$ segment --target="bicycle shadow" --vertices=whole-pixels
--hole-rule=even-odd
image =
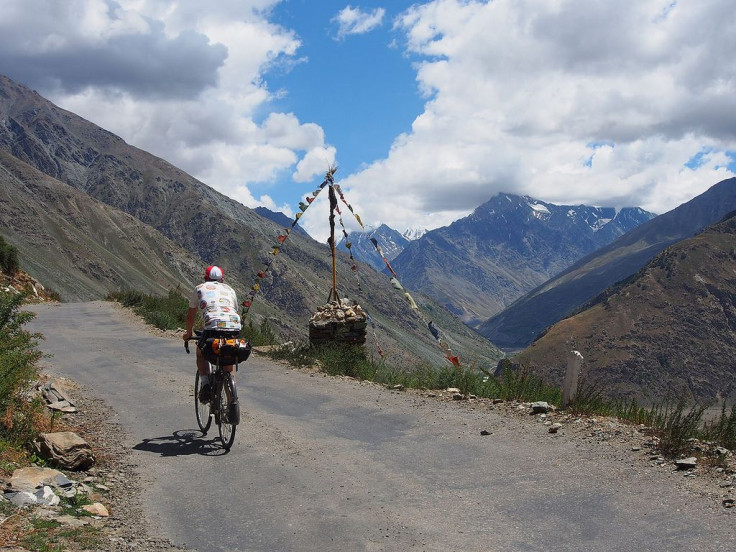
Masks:
[[[230,452],[223,447],[218,436],[210,434],[204,436],[199,430],[187,429],[174,431],[172,435],[145,439],[133,446],[134,450],[156,453],[163,457],[185,456],[195,454],[207,456],[220,456]]]

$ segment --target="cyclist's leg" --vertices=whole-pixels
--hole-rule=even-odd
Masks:
[[[223,366],[222,368],[224,372],[228,372],[230,374],[232,381],[234,387],[236,382],[235,379],[235,373],[236,375],[235,366],[233,365],[226,365],[228,366]],[[229,389],[226,389],[228,397],[228,402],[232,402],[232,397],[230,397],[230,393]]]
[[[228,413],[227,418],[229,423],[233,426],[239,425],[240,419],[240,408],[237,393],[237,388],[235,384],[235,374],[234,365],[223,366],[223,370],[225,373],[225,379],[223,389],[227,399]]]
[[[210,371],[209,363],[202,353],[201,349],[198,346],[196,349],[196,362],[198,371],[201,376],[208,376]]]
[[[210,380],[210,373],[211,371],[210,364],[199,347],[196,347],[196,362],[199,375],[202,384],[199,399],[202,403],[206,403],[210,401],[212,397],[212,383]]]

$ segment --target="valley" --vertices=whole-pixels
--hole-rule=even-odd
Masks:
[[[331,285],[330,249],[302,231],[289,232],[290,218],[267,209],[251,210],[164,161],[132,146],[96,125],[60,108],[7,77],[0,77],[0,234],[19,251],[20,262],[29,274],[70,302],[104,298],[111,291],[132,290],[158,294],[189,289],[200,280],[203,267],[214,263],[225,266],[228,280],[242,299],[255,290],[250,316],[256,325],[266,320],[284,340],[305,340],[309,316],[326,301]],[[344,251],[336,254],[341,296],[360,303],[376,325],[369,353],[405,370],[422,362],[443,363],[445,355],[431,330],[437,328],[463,365],[493,372],[501,359],[521,353],[514,363],[532,363],[537,374],[555,383],[560,379],[560,351],[568,347],[560,336],[553,347],[540,348],[554,336],[568,335],[566,317],[636,273],[655,256],[715,224],[736,207],[736,178],[716,183],[710,190],[659,217],[635,207],[619,209],[572,205],[558,205],[507,193],[497,194],[468,216],[409,240],[388,226],[349,236],[356,263]],[[712,277],[706,293],[717,300],[719,312],[687,323],[684,314],[701,311],[685,306],[664,316],[646,314],[648,327],[682,345],[654,354],[660,367],[648,368],[655,347],[637,342],[629,331],[610,335],[607,310],[594,326],[607,332],[587,331],[582,352],[610,395],[658,400],[672,394],[708,401],[732,398],[729,323],[734,300],[726,277],[732,260],[728,256],[707,260],[725,271]],[[371,237],[390,261],[406,290],[393,287]],[[686,305],[686,286],[667,302]],[[402,294],[408,289],[418,305],[414,310]],[[596,353],[600,344],[589,336],[607,339],[607,347]],[[545,331],[545,338],[526,351],[528,344]],[[602,364],[596,358],[609,358],[624,365]],[[671,384],[651,387],[654,378]]]

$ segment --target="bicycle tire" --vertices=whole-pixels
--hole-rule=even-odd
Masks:
[[[195,377],[194,394],[196,416],[198,425],[203,434],[206,435],[210,427],[212,420],[210,413],[210,405],[199,401],[199,395],[201,388],[201,380],[198,370]]]
[[[237,394],[235,384],[231,374],[228,372],[223,372],[217,391],[217,407],[219,410],[219,419],[218,428],[221,441],[224,448],[228,451],[234,442],[238,420],[231,421],[229,414],[228,395],[237,401]]]

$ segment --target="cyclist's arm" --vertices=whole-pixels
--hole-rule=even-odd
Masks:
[[[186,327],[185,332],[183,337],[185,340],[189,339],[192,335],[195,318],[198,310],[196,307],[191,307],[187,309],[186,318]]]

